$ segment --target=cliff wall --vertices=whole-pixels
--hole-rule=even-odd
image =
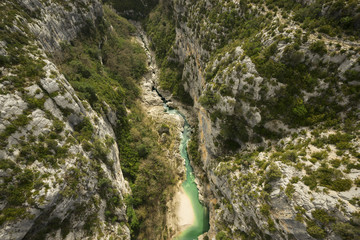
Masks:
[[[61,44],[68,44],[83,32],[96,27],[95,23],[104,15],[102,5],[98,0],[60,1],[45,1],[29,0],[27,1],[6,1],[1,3],[2,8],[1,59],[0,105],[1,113],[0,125],[1,133],[1,147],[0,154],[1,162],[0,239],[33,239],[37,238],[56,239],[86,239],[119,237],[123,239],[130,239],[130,231],[127,225],[126,207],[124,197],[131,193],[129,185],[124,179],[120,166],[119,151],[112,123],[116,122],[116,115],[110,107],[106,110],[107,115],[95,112],[87,101],[81,100],[60,70],[46,55],[60,50]]]
[[[214,237],[272,239],[326,239],[351,238],[357,236],[359,185],[358,153],[359,146],[358,81],[359,69],[359,40],[355,37],[357,30],[356,24],[357,14],[349,10],[349,5],[343,5],[338,15],[349,14],[354,20],[348,30],[319,25],[311,28],[299,19],[302,11],[320,8],[324,16],[330,12],[336,13],[336,5],[317,5],[316,1],[308,2],[297,10],[274,1],[270,4],[259,1],[252,3],[245,1],[181,1],[173,1],[173,7],[176,30],[176,39],[172,49],[183,66],[182,84],[194,101],[194,111],[198,118],[199,146],[202,162],[197,166],[199,175],[205,171],[214,200],[209,193],[205,199],[211,210],[211,228],[207,236]],[[208,186],[204,178],[201,185]],[[338,33],[338,37],[333,37],[333,31]]]

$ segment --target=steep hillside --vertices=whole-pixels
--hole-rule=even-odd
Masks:
[[[196,175],[201,201],[210,209],[210,230],[199,239],[360,239],[360,3],[356,0],[153,0],[50,0],[5,0],[0,3],[0,181],[0,239],[169,239],[180,232],[174,197],[184,177],[184,167],[179,152],[180,132],[183,126],[182,118],[166,114],[154,87],[175,107],[181,109],[193,128],[188,150]],[[142,21],[136,24],[117,15]]]
[[[6,1],[1,3],[0,52],[1,67],[0,92],[1,119],[0,124],[0,239],[128,239],[146,235],[150,240],[166,234],[166,204],[176,179],[173,164],[166,159],[176,158],[163,150],[179,140],[177,130],[167,127],[167,144],[161,147],[161,129],[165,127],[149,119],[140,102],[140,80],[147,71],[145,53],[134,37],[136,30],[134,26],[116,14],[112,8],[96,0],[62,1]]]
[[[356,1],[201,1],[180,0],[169,3],[173,12],[166,11],[167,7],[152,13],[145,24],[153,41],[155,50],[166,48],[157,54],[162,63],[159,85],[163,94],[172,93],[175,98],[179,96],[176,89],[185,89],[194,101],[194,111],[199,121],[199,149],[201,153],[201,161],[198,165],[199,177],[205,171],[206,177],[201,178],[205,187],[208,179],[216,201],[209,196],[205,199],[212,209],[212,227],[208,235],[220,239],[259,238],[293,239],[336,238],[351,239],[359,237],[359,175],[359,102],[360,50],[359,33],[360,5]],[[174,41],[165,46],[160,37],[169,31],[175,34]],[[160,25],[153,24],[160,21]]]
[[[1,27],[1,122],[1,190],[0,239],[56,239],[69,237],[78,239],[82,238],[118,235],[130,239],[130,232],[127,226],[126,208],[123,198],[130,193],[129,185],[124,179],[120,168],[119,149],[115,141],[116,135],[110,122],[117,117],[109,118],[100,112],[96,112],[84,98],[79,98],[74,90],[60,70],[48,56],[60,50],[61,44],[74,40],[83,32],[96,25],[103,17],[102,5],[97,1],[47,2],[35,1],[6,1],[1,3],[2,22]],[[115,115],[112,108],[103,108],[110,116]]]

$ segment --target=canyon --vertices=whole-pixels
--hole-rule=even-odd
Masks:
[[[359,99],[360,53],[360,6],[358,1],[282,1],[148,0],[110,0],[101,2],[97,0],[52,1],[32,0],[6,0],[0,5],[2,14],[0,48],[0,147],[0,239],[296,239],[357,239],[360,235],[360,151],[360,103]],[[185,235],[193,229],[197,225],[194,235]],[[186,186],[191,178],[191,194]]]

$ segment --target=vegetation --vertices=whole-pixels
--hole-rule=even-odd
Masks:
[[[312,212],[312,216],[320,223],[324,225],[326,225],[330,223],[331,222],[335,221],[335,218],[330,216],[324,209],[317,209],[313,211]]]
[[[206,90],[200,98],[198,102],[206,108],[210,108],[214,106],[219,102],[220,98],[218,94],[211,90]]]
[[[147,71],[145,64],[145,56],[141,47],[131,41],[131,36],[136,29],[124,19],[116,15],[108,6],[104,6],[105,14],[105,21],[98,21],[96,28],[89,28],[90,35],[85,35],[74,41],[72,45],[63,45],[63,55],[57,57],[62,71],[78,93],[81,98],[86,99],[95,110],[102,114],[107,113],[108,109],[104,102],[116,111],[117,121],[115,128],[116,140],[119,147],[122,171],[130,184],[133,194],[126,199],[131,234],[133,238],[142,238],[146,236],[153,236],[161,234],[165,219],[166,204],[169,187],[175,183],[172,171],[163,157],[160,146],[157,141],[157,134],[153,131],[154,127],[149,120],[145,117],[137,100],[139,93],[138,85],[140,77]],[[83,143],[84,149],[91,151],[93,158],[103,162],[112,170],[113,163],[107,159],[108,151],[105,144],[99,139],[93,139],[93,127],[86,117],[81,123],[75,127],[77,140]],[[114,213],[116,208],[123,204],[119,199],[118,194],[106,177],[99,173],[99,179],[98,186],[107,203],[105,213],[106,219],[111,222],[118,221],[117,217]],[[127,114],[125,108],[130,109],[131,113]],[[102,42],[100,50],[98,46],[98,42]],[[108,30],[111,23],[113,30]],[[105,42],[103,36],[107,36]],[[90,228],[94,225],[89,223]]]
[[[349,240],[358,238],[360,235],[359,224],[353,223],[355,222],[349,223],[345,223],[339,222],[335,224],[334,225],[333,227],[337,235],[338,234],[342,239],[346,240]]]
[[[322,41],[318,41],[313,43],[312,43],[309,48],[312,52],[316,53],[322,56],[323,55],[327,53],[327,51],[325,43]]]
[[[293,194],[295,191],[295,190],[294,186],[290,183],[286,186],[285,193],[289,199],[291,199]]]
[[[30,121],[31,120],[27,115],[26,113],[19,115],[17,118],[8,125],[6,127],[0,134],[0,147],[5,147],[7,144],[7,138],[18,130],[18,128],[26,126]]]
[[[293,11],[293,19],[301,24],[304,29],[311,30],[316,30],[319,32],[332,36],[341,36],[341,34],[355,35],[359,30],[359,17],[357,14],[359,10],[358,2],[354,0],[348,1],[339,0],[331,1],[317,0],[310,4],[306,4],[302,5],[295,1],[273,0],[267,0],[266,2],[272,9],[275,5],[287,11]],[[322,11],[324,5],[326,5],[326,11]]]
[[[222,232],[218,232],[216,235],[216,240],[229,240],[232,238],[229,238],[225,232],[221,231]]]
[[[53,53],[52,59],[74,88],[81,99],[89,102],[92,108],[102,116],[111,111],[116,113],[117,121],[114,127],[124,174],[130,183],[133,195],[128,198],[128,213],[133,237],[156,236],[161,234],[165,221],[166,203],[171,187],[176,181],[157,140],[158,136],[151,122],[144,116],[137,100],[140,92],[138,86],[139,80],[147,70],[145,63],[146,57],[142,48],[131,40],[136,28],[119,16],[108,6],[104,6],[105,17],[97,19],[95,25],[91,23],[84,27],[80,36],[69,43],[63,43],[61,52]],[[1,161],[1,169],[12,169],[0,185],[0,200],[6,203],[0,214],[0,226],[4,223],[33,217],[27,213],[25,206],[37,207],[46,201],[45,195],[39,195],[41,190],[50,188],[41,178],[48,178],[49,174],[42,175],[26,167],[21,171],[18,164],[28,166],[37,161],[46,167],[58,169],[70,155],[77,165],[67,170],[63,179],[57,182],[62,187],[61,196],[76,199],[81,193],[80,189],[90,171],[98,181],[96,187],[100,196],[106,202],[105,211],[105,220],[112,224],[123,221],[118,215],[119,209],[126,203],[121,200],[121,195],[103,172],[103,162],[110,171],[114,171],[114,164],[108,155],[114,140],[108,137],[101,139],[95,137],[93,122],[98,120],[85,117],[74,127],[73,134],[65,130],[65,124],[44,109],[45,98],[58,96],[59,91],[41,99],[37,99],[24,94],[25,99],[28,103],[29,109],[12,121],[1,134],[1,148],[6,147],[8,137],[29,123],[31,111],[40,108],[53,123],[49,133],[36,136],[29,135],[19,140],[19,155],[15,162],[8,160]],[[6,42],[6,50],[8,54],[0,59],[2,65],[14,71],[11,77],[1,77],[1,82],[8,80],[11,84],[3,90],[25,92],[22,88],[44,77],[42,57],[35,51],[28,51],[32,37],[28,29],[21,29],[12,33],[0,31],[2,39]],[[94,202],[87,202],[89,209],[85,208],[83,202],[76,211],[82,212],[85,222],[84,228],[89,235],[93,234],[99,219],[95,214],[99,204],[95,195]],[[73,214],[62,222],[58,219],[54,219],[42,229],[33,234],[34,238],[40,239],[45,238],[46,234],[59,228],[64,239],[69,232],[69,226],[75,216]],[[90,157],[90,159],[68,153],[69,147],[79,143]],[[7,13],[1,24],[1,29],[11,29],[17,17]],[[20,12],[30,23],[31,17],[21,11],[17,2],[3,5],[11,12]],[[61,109],[65,117],[72,113],[67,109]],[[71,6],[64,4],[65,9],[71,10]],[[57,73],[51,73],[51,78],[55,78]],[[26,54],[31,52],[35,57]],[[130,110],[131,114],[127,113],[126,109]]]
[[[202,165],[200,152],[199,147],[198,133],[198,129],[196,128],[194,132],[192,133],[190,141],[188,143],[188,152],[191,160],[195,165],[200,166]]]
[[[72,45],[63,45],[63,51],[60,56],[55,56],[59,65],[61,70],[77,92],[79,97],[87,100],[94,109],[100,113],[107,112],[107,107],[103,103],[104,100],[112,108],[117,110],[117,118],[122,119],[125,115],[125,109],[121,107],[125,103],[128,108],[139,94],[139,90],[136,85],[140,77],[146,72],[145,59],[145,55],[141,47],[131,41],[130,36],[136,29],[124,19],[116,15],[110,8],[105,6],[104,9],[106,18],[98,21],[96,28],[89,26],[85,35],[74,41]],[[104,42],[100,50],[97,43],[102,41],[103,36],[107,36],[107,41]],[[109,31],[110,24],[117,30]]]
[[[145,29],[151,41],[151,47],[155,52],[157,63],[160,68],[160,75],[159,79],[161,88],[170,91],[176,99],[188,105],[193,105],[193,101],[190,95],[185,91],[183,86],[184,82],[184,79],[182,75],[183,70],[183,66],[180,62],[176,60],[173,48],[175,41],[175,24],[171,7],[171,1],[161,1],[158,5],[148,16],[145,20]]]
[[[321,239],[325,238],[327,234],[326,235],[326,231],[317,225],[313,222],[309,222],[307,227],[307,232],[313,237],[317,239]]]
[[[317,185],[318,184],[322,186],[327,187],[335,191],[348,191],[352,186],[352,181],[349,179],[345,179],[343,178],[343,174],[339,170],[325,166],[319,168],[315,171],[311,172],[308,176],[303,177],[302,181],[312,189],[314,189]]]
[[[144,17],[158,4],[159,0],[148,0],[144,1],[138,0],[124,0],[120,1],[114,0],[105,0],[102,2],[107,3],[111,3],[111,4],[116,10],[118,12],[123,16],[128,18],[141,19]]]
[[[281,178],[282,174],[279,168],[276,164],[272,163],[271,162],[268,172],[266,173],[266,177],[268,182],[275,181]]]
[[[165,217],[166,205],[169,189],[176,182],[173,171],[164,157],[160,146],[157,141],[158,137],[157,133],[150,129],[155,129],[151,122],[143,114],[139,109],[133,109],[132,113],[129,117],[132,123],[130,131],[132,134],[128,134],[119,141],[120,149],[120,153],[123,160],[122,167],[124,174],[130,181],[133,195],[127,199],[129,204],[133,206],[134,211],[127,212],[130,218],[132,230],[132,236],[140,238],[144,236],[151,236],[160,234],[165,223]]]
[[[21,25],[16,29],[10,31],[19,17],[23,18],[25,21],[32,22],[32,18],[31,14],[21,7],[19,2],[12,2],[10,3],[4,3],[1,10],[4,16],[0,24],[0,37],[6,44],[6,55],[1,55],[0,60],[1,66],[11,69],[12,75],[8,76],[0,75],[0,82],[6,81],[10,81],[11,85],[5,88],[14,90],[16,88],[22,88],[36,81],[40,80],[40,78],[44,76],[44,72],[43,68],[45,64],[40,55],[41,55],[37,48],[32,42],[34,38],[26,24]]]
[[[226,177],[230,186],[235,186],[232,192],[241,207],[246,208],[253,202],[261,205],[260,211],[267,221],[267,233],[277,232],[278,220],[272,218],[269,196],[273,188],[283,182],[278,179],[285,177],[279,167],[284,164],[306,173],[304,177],[293,176],[286,186],[281,187],[291,203],[295,189],[294,184],[302,181],[313,191],[347,191],[360,184],[360,179],[353,181],[346,176],[353,169],[360,169],[357,147],[359,126],[356,111],[359,100],[358,71],[359,58],[343,73],[338,63],[322,58],[327,53],[330,57],[358,55],[356,48],[344,49],[340,40],[357,40],[360,23],[358,1],[316,0],[306,5],[294,0],[238,1],[190,1],[193,5],[173,16],[172,1],[104,0],[103,3],[111,3],[117,11],[129,17],[142,19],[160,68],[160,86],[188,105],[193,105],[193,101],[184,88],[193,73],[184,70],[176,55],[175,28],[190,28],[194,38],[199,40],[201,56],[189,56],[183,64],[195,63],[201,72],[199,62],[208,63],[205,72],[206,90],[199,92],[199,102],[209,113],[213,122],[221,131],[214,144],[220,149],[215,175]],[[42,99],[27,96],[23,88],[44,77],[42,55],[31,40],[35,39],[25,25],[18,29],[14,27],[14,22],[25,21],[30,22],[39,17],[39,11],[24,10],[18,2],[5,3],[2,10],[7,11],[0,24],[0,37],[6,44],[6,55],[0,55],[0,64],[12,72],[6,76],[0,73],[0,82],[5,84],[0,94],[17,91],[23,95],[30,109],[11,121],[0,134],[0,145],[3,150],[8,145],[7,138],[31,121],[30,111],[39,108],[54,122],[49,133],[37,136],[22,137],[15,147],[20,151],[15,161],[5,159],[0,162],[0,168],[7,173],[0,185],[0,201],[6,201],[0,213],[0,225],[22,218],[32,218],[25,207],[36,207],[45,201],[39,190],[47,189],[45,177],[27,166],[35,162],[56,169],[69,157],[76,159],[76,166],[67,170],[63,180],[58,180],[62,187],[62,196],[77,199],[88,169],[96,174],[98,191],[105,202],[105,218],[108,223],[124,221],[116,212],[126,204],[132,238],[143,239],[155,236],[166,238],[164,234],[166,203],[171,194],[171,188],[177,181],[159,143],[158,135],[171,133],[168,125],[156,126],[143,114],[139,102],[139,80],[147,70],[144,51],[131,40],[136,28],[119,16],[109,6],[104,6],[105,16],[96,20],[95,26],[89,23],[79,38],[62,45],[62,52],[52,56],[82,100],[87,100],[100,116],[115,111],[117,120],[114,127],[116,139],[108,137],[101,139],[95,137],[93,122],[98,120],[85,117],[75,126],[72,136],[65,129],[65,125],[42,107],[47,97],[56,97],[58,91]],[[336,216],[341,212],[329,213],[324,208],[311,211],[312,219],[308,220],[303,207],[295,206],[296,220],[306,222],[308,234],[319,240],[333,233],[344,239],[357,239],[359,235],[359,221],[355,217],[348,222],[339,222]],[[114,164],[108,156],[115,140],[119,147],[122,170],[132,189],[132,194],[123,201],[118,191],[105,174],[103,168],[114,171]],[[245,217],[250,229],[246,234],[224,226],[219,227],[216,239],[272,238],[260,232],[253,219]],[[307,131],[292,133],[290,144],[287,140],[274,142],[288,134],[286,129],[273,130],[265,125],[274,120],[279,120],[294,129],[304,126],[311,129],[315,140],[306,139]],[[69,232],[70,218],[62,220],[55,218],[37,234],[37,238],[44,238],[51,229],[60,229],[64,239]],[[86,206],[79,206],[77,211],[85,213],[84,228],[90,237],[100,220],[94,211],[86,212]],[[188,145],[189,154],[196,165],[202,165],[196,131]],[[233,98],[234,115],[230,115],[217,109],[224,97]],[[74,156],[69,149],[74,144],[80,144],[90,157]],[[257,150],[231,155],[251,141]],[[249,127],[257,110],[261,112],[261,122]],[[232,85],[239,79],[243,80],[238,93],[233,95]],[[321,128],[335,130],[336,134],[320,135]],[[67,10],[72,10],[71,3],[55,0]],[[95,197],[89,205],[98,207],[100,199]],[[348,203],[359,207],[359,199],[354,198]],[[294,20],[298,25],[294,30],[287,20]],[[222,202],[232,212],[234,207],[227,201]],[[66,117],[72,113],[67,109],[61,109]],[[321,150],[311,151],[309,143]],[[245,51],[237,54],[239,45]],[[332,155],[335,151],[338,156],[334,160]],[[345,211],[339,202],[339,211]]]
[[[187,27],[191,29],[190,36],[197,40],[202,49],[197,49],[197,54],[201,53],[199,59],[207,67],[203,72],[206,81],[200,93],[199,102],[207,111],[216,129],[222,128],[214,142],[217,148],[218,159],[215,174],[227,178],[227,185],[231,190],[232,198],[239,201],[238,205],[245,209],[251,205],[249,199],[266,199],[274,187],[278,187],[280,177],[287,178],[272,161],[281,161],[281,165],[288,165],[300,172],[306,170],[306,176],[300,175],[291,176],[291,183],[281,187],[291,203],[295,188],[295,184],[302,180],[313,191],[328,193],[329,189],[336,191],[349,191],[354,184],[347,174],[353,169],[357,168],[357,155],[354,150],[357,146],[359,128],[352,124],[352,130],[348,131],[346,120],[339,115],[350,117],[352,123],[358,122],[358,117],[354,117],[356,106],[350,102],[357,98],[358,88],[346,82],[356,81],[358,64],[349,64],[350,69],[344,73],[339,68],[341,64],[332,60],[346,53],[350,56],[356,54],[343,39],[354,41],[359,32],[358,3],[354,1],[315,1],[303,3],[296,1],[270,0],[262,1],[242,1],[234,3],[230,1],[209,1],[195,2],[178,16],[179,26],[188,35]],[[307,223],[307,230],[311,236],[321,239],[326,237],[330,228],[338,219],[321,210],[314,210],[314,220]],[[299,129],[289,142],[290,130],[273,127],[268,124],[279,120],[294,129]],[[225,96],[234,97],[234,111],[229,114],[220,106],[226,101]],[[243,147],[264,152],[264,157],[239,152],[240,143]],[[296,217],[298,221],[306,221],[305,209],[298,207]],[[187,68],[198,70],[201,65],[188,66],[194,63],[191,56],[183,62]],[[256,110],[261,114],[261,121],[254,126],[250,125]],[[218,229],[237,240],[234,232],[225,226]],[[324,134],[316,134],[314,142],[308,138],[308,128]],[[276,230],[276,220],[268,219],[268,230]],[[265,202],[260,210],[263,215],[270,214]],[[230,92],[234,84],[239,84],[237,94]],[[329,136],[325,134],[333,130],[338,132]],[[335,151],[340,158],[333,160]],[[253,174],[264,175],[260,180]],[[260,189],[254,189],[258,186],[264,190],[259,195]],[[300,131],[302,126],[306,126],[306,130]],[[250,226],[251,219],[245,219]],[[244,53],[239,50],[239,46],[243,49]],[[256,72],[251,64],[255,64]],[[348,21],[349,25],[343,24]]]
[[[287,20],[280,27],[271,16],[280,10],[288,12],[292,11],[296,14],[304,10],[309,14],[311,21],[317,20],[311,13],[316,10],[315,17],[321,15],[320,7],[325,1],[318,1],[314,4],[302,5],[294,1],[269,0],[265,2],[270,10],[264,12],[258,1],[249,5],[249,1],[242,1],[238,4],[218,2],[212,2],[213,6],[210,8],[200,1],[190,10],[186,19],[188,24],[196,36],[201,40],[201,44],[210,55],[205,74],[206,81],[211,83],[212,88],[207,87],[200,98],[200,102],[210,113],[223,122],[228,119],[216,112],[216,103],[221,101],[212,96],[220,95],[227,95],[226,89],[233,83],[224,81],[233,73],[238,74],[237,78],[241,79],[242,74],[247,73],[247,65],[242,62],[246,54],[255,63],[256,69],[260,76],[265,79],[262,83],[261,100],[252,99],[253,85],[245,85],[236,97],[235,111],[236,115],[241,115],[241,107],[237,107],[242,102],[246,102],[260,109],[262,120],[254,129],[254,138],[250,137],[247,141],[258,142],[263,137],[272,139],[281,137],[281,133],[274,133],[265,128],[262,124],[275,119],[279,119],[291,126],[309,126],[324,122],[330,126],[341,121],[336,115],[345,109],[339,106],[337,102],[332,100],[339,78],[336,64],[326,63],[312,64],[307,56],[309,51],[323,55],[327,53],[328,43],[322,40],[309,41],[310,32],[306,32],[302,29],[292,30],[288,29],[283,35],[276,34],[275,29],[283,33]],[[349,6],[354,7],[354,0],[347,3],[325,3],[331,8],[337,4],[345,7],[345,13],[337,7],[330,11],[340,15],[344,14],[350,18],[356,15],[354,9],[350,9]],[[330,84],[328,90],[316,94],[305,102],[304,97],[304,92],[313,92],[321,79]],[[273,97],[268,97],[267,92],[270,86],[275,84],[272,79],[276,79],[279,83],[284,84]],[[244,55],[236,58],[234,52],[239,45],[246,51]],[[350,98],[357,97],[352,93],[359,92],[357,88],[352,86],[350,91],[346,91],[346,96]],[[329,20],[337,22],[326,13],[319,23],[324,24]],[[352,70],[348,72],[349,79],[355,79],[356,71]],[[286,46],[282,54],[278,48],[279,42]],[[229,138],[222,138],[223,144]],[[250,5],[256,8],[249,10]],[[201,23],[206,19],[206,24]],[[203,60],[208,61],[207,56]],[[245,80],[251,80],[251,76]],[[351,26],[356,28],[356,24]],[[237,121],[241,122],[237,116]],[[334,9],[338,9],[337,13]]]
[[[42,185],[41,179],[38,173],[29,169],[22,170],[18,167],[11,161],[7,161],[6,167],[10,167],[12,170],[11,174],[3,178],[4,182],[0,184],[0,200],[2,201],[6,200],[7,202],[4,208],[0,212],[0,226],[5,222],[18,220],[20,218],[28,218],[32,216],[28,213],[27,214],[26,208],[22,205],[27,202],[31,204],[33,201],[32,197],[33,195],[33,190],[39,190]],[[1,166],[5,168],[5,165]]]

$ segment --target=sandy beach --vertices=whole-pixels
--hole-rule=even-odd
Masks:
[[[179,184],[178,190],[175,194],[171,202],[168,203],[167,224],[168,228],[171,229],[171,233],[169,237],[173,239],[181,233],[187,228],[194,224],[195,220],[195,216],[190,199],[186,194],[182,186]]]
[[[184,191],[183,187],[181,186],[178,192],[176,193],[175,198],[177,199],[178,203],[176,207],[176,213],[178,220],[179,230],[182,231],[188,227],[194,224],[195,218],[194,212],[191,203],[190,199],[186,194]]]

